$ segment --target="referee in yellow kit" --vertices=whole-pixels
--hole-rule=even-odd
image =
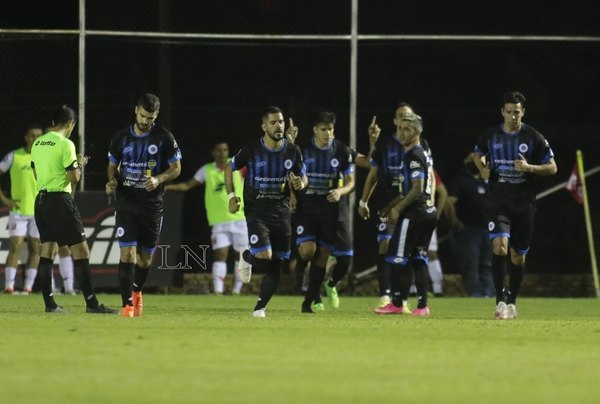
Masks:
[[[39,192],[35,202],[35,220],[39,230],[41,243],[41,256],[38,268],[38,280],[41,287],[45,305],[45,311],[49,313],[65,313],[64,309],[55,302],[51,285],[51,274],[53,262],[58,250],[58,246],[69,246],[74,260],[74,268],[78,275],[86,305],[86,313],[115,314],[119,312],[99,303],[93,290],[89,260],[89,249],[80,215],[73,198],[75,187],[81,177],[81,167],[87,162],[86,158],[76,155],[74,144],[69,138],[76,123],[76,112],[64,104],[53,113],[52,130],[38,138],[34,143],[31,152],[31,162]]]

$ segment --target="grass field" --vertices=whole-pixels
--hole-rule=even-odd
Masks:
[[[67,315],[44,314],[41,295],[21,296],[0,295],[0,397],[2,402],[267,402],[412,402],[501,403],[599,402],[600,395],[600,302],[592,299],[521,299],[518,306],[520,317],[513,321],[493,321],[494,301],[487,299],[438,298],[431,300],[432,317],[380,316],[370,313],[376,298],[342,298],[340,309],[312,315],[300,314],[300,297],[275,296],[268,308],[266,319],[251,318],[254,297],[179,296],[145,295],[145,316],[132,319],[84,314],[82,296],[58,296],[56,300],[70,311]],[[120,299],[117,295],[101,295],[101,302],[117,307]]]

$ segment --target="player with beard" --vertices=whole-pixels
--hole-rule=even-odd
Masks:
[[[122,301],[121,316],[126,317],[142,316],[143,306],[142,289],[147,279],[153,256],[159,237],[162,222],[164,183],[178,177],[181,171],[181,153],[172,133],[155,124],[159,113],[160,101],[155,94],[144,94],[139,99],[135,108],[135,122],[115,134],[111,141],[108,157],[109,161],[107,170],[108,180],[106,187],[107,194],[116,193],[116,213],[115,218],[120,249],[119,282]]]
[[[293,192],[302,190],[308,184],[301,152],[298,147],[284,139],[285,125],[283,114],[280,108],[272,106],[265,109],[261,116],[262,137],[245,145],[233,158],[225,168],[225,183],[229,200],[229,212],[234,213],[240,209],[240,199],[235,195],[233,176],[233,171],[247,168],[244,190],[245,213],[248,229],[250,248],[242,253],[240,259],[240,278],[245,284],[250,281],[252,267],[265,273],[262,281],[258,300],[254,308],[253,317],[266,317],[265,307],[275,292],[279,281],[283,259],[289,259],[291,234],[290,188]],[[290,118],[290,127],[287,132],[298,132]]]

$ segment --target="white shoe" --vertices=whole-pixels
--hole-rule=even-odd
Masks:
[[[257,310],[253,311],[252,315],[253,317],[264,318],[266,317],[266,313],[265,308],[264,308]]]
[[[516,319],[517,317],[517,313],[516,306],[513,304],[509,304],[505,307],[507,307],[506,314],[507,314],[506,318],[509,319]]]
[[[495,318],[498,319],[507,319],[508,317],[508,309],[507,305],[503,302],[499,302],[496,307],[495,314]]]
[[[252,265],[243,258],[243,255],[244,251],[240,251],[239,264],[239,277],[242,282],[242,283],[246,284],[250,282],[252,273]]]

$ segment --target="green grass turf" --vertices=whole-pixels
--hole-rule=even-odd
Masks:
[[[340,310],[310,315],[300,314],[300,297],[275,296],[268,307],[266,320],[250,317],[255,297],[171,296],[147,294],[145,298],[145,312],[142,318],[127,319],[104,315],[85,315],[81,296],[58,296],[56,300],[70,311],[67,315],[44,314],[41,295],[21,296],[0,295],[0,402],[274,402],[412,402],[501,403],[598,402],[600,396],[600,301],[589,299],[521,299],[518,306],[520,317],[513,321],[493,321],[494,302],[488,299],[436,298],[430,301],[432,318],[412,318],[408,316],[378,316],[371,312],[376,298],[342,298]],[[115,295],[101,295],[101,301],[116,308],[120,299]]]

